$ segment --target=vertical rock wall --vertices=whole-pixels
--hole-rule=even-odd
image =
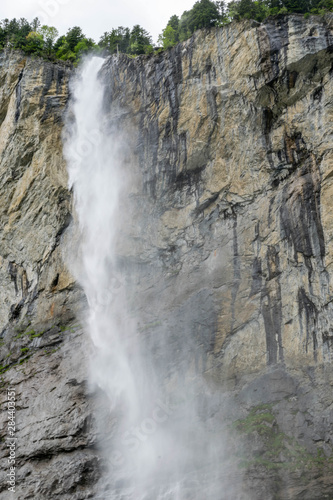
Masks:
[[[194,366],[212,384],[228,393],[219,419],[232,418],[243,440],[243,452],[249,476],[261,478],[259,482],[252,481],[254,498],[320,498],[332,489],[329,470],[332,451],[331,430],[333,418],[330,396],[333,382],[332,361],[331,208],[332,176],[332,18],[294,16],[272,18],[262,25],[245,22],[214,30],[198,32],[188,41],[154,58],[132,60],[122,56],[110,58],[103,70],[108,92],[105,103],[110,123],[117,122],[128,135],[132,156],[126,159],[137,176],[131,199],[133,224],[126,242],[121,242],[119,252],[131,268],[130,290],[134,290],[137,316],[150,343],[164,334],[168,345],[174,346],[174,374],[189,373]],[[321,479],[307,488],[296,479],[301,470],[309,482],[317,473]],[[265,482],[261,469],[264,464],[269,480]],[[271,434],[266,435],[266,424],[272,428]],[[165,377],[173,377],[166,367]],[[292,458],[290,449],[297,450]]]

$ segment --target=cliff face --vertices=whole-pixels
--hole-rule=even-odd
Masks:
[[[128,221],[119,242],[119,259],[124,264],[128,293],[133,300],[132,316],[138,320],[141,331],[153,343],[154,335],[163,336],[174,346],[175,373],[196,369],[225,396],[224,410],[217,410],[218,417],[235,422],[247,468],[244,479],[245,498],[329,498],[333,491],[333,482],[329,469],[332,451],[331,431],[333,422],[332,393],[332,237],[331,204],[332,182],[333,46],[332,18],[291,16],[272,19],[262,25],[237,22],[220,29],[197,32],[191,39],[158,56],[143,58],[111,57],[100,74],[106,84],[105,109],[110,123],[122,131],[124,165],[131,170],[134,181],[126,205]],[[86,356],[87,344],[79,341],[82,330],[77,326],[60,333],[76,313],[81,295],[62,260],[71,210],[61,143],[62,118],[68,94],[69,69],[36,60],[25,60],[17,54],[2,54],[0,71],[1,93],[0,147],[1,151],[1,299],[2,357],[4,390],[9,382],[17,387],[20,408],[18,414],[19,498],[87,498],[98,478],[97,453],[91,449],[97,439],[91,400],[84,391],[87,374],[83,363],[77,368],[77,356]],[[30,357],[22,366],[10,367],[25,358],[19,349],[28,346]],[[59,477],[59,467],[68,468],[68,477]],[[194,340],[189,346],[181,340],[189,336]]]
[[[331,360],[329,323],[331,317],[330,268],[332,264],[330,216],[331,140],[331,44],[333,40],[329,26],[323,23],[319,25],[296,16],[269,22],[262,26],[233,24],[220,30],[199,33],[190,40],[158,58],[148,60],[112,59],[107,63],[106,76],[111,103],[111,119],[114,105],[123,109],[124,130],[134,119],[138,132],[133,164],[139,164],[143,178],[143,189],[150,201],[154,225],[154,242],[149,234],[143,245],[159,254],[167,271],[173,271],[168,261],[173,260],[178,266],[174,282],[175,289],[189,281],[184,273],[191,276],[192,290],[188,287],[188,295],[211,287],[217,304],[216,327],[210,340],[213,356],[223,356],[222,379],[233,377],[236,373],[255,372],[278,362],[289,368],[324,365]]]
[[[39,60],[26,59],[16,52],[0,54],[0,185],[1,201],[0,284],[1,376],[1,498],[10,498],[11,493],[7,491],[8,449],[6,445],[8,416],[5,405],[9,385],[16,390],[16,439],[16,472],[17,488],[13,498],[56,498],[76,489],[78,483],[93,482],[98,458],[89,450],[89,443],[95,439],[87,431],[90,416],[89,401],[84,386],[87,374],[84,363],[86,350],[78,324],[69,326],[69,321],[74,318],[79,291],[64,264],[62,254],[63,234],[71,219],[71,196],[67,189],[66,167],[62,154],[61,134],[63,123],[63,115],[68,97],[69,68]]]
[[[66,166],[62,156],[61,132],[62,128],[62,116],[68,96],[68,86],[69,69],[37,60],[26,59],[16,53],[2,53],[0,61],[1,74],[0,115],[1,193],[1,271],[0,330],[4,329],[8,323],[20,319],[33,317],[36,324],[46,322],[55,316],[66,315],[66,297],[73,281],[62,263],[61,254],[58,245],[62,234],[70,221],[70,196],[67,190],[67,179]]]

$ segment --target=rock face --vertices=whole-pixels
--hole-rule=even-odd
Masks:
[[[295,15],[270,19],[261,25],[244,22],[197,33],[189,40],[157,56],[132,59],[122,56],[108,58],[100,75],[106,85],[105,108],[110,123],[122,131],[124,166],[132,171],[133,185],[126,201],[127,224],[119,240],[119,259],[124,265],[129,292],[133,300],[132,315],[138,319],[140,331],[152,341],[162,334],[175,347],[175,372],[185,372],[194,366],[212,386],[225,394],[224,418],[234,422],[235,435],[240,436],[244,474],[243,499],[321,499],[333,496],[333,481],[331,473],[333,411],[332,402],[333,299],[331,279],[333,226],[330,215],[330,197],[333,190],[333,155],[332,16],[305,18]],[[98,439],[93,408],[97,403],[86,387],[87,370],[84,363],[77,367],[77,356],[88,351],[87,340],[80,345],[81,327],[71,327],[64,336],[60,332],[73,318],[83,297],[61,258],[71,218],[71,198],[66,187],[66,171],[61,148],[62,119],[68,95],[67,86],[70,70],[65,67],[6,53],[1,56],[0,80],[1,84],[0,172],[1,192],[1,303],[3,402],[9,382],[18,389],[18,498],[89,498],[100,474],[95,446]],[[11,366],[29,357],[22,349],[28,346],[30,359],[18,366]],[[6,447],[3,451],[2,478],[6,470]],[[59,468],[67,472],[59,478]]]
[[[71,199],[67,189],[67,179],[66,166],[62,156],[62,116],[68,97],[68,81],[70,69],[64,66],[23,58],[20,54],[3,52],[0,59],[1,81],[0,153],[1,157],[1,228],[0,271],[1,275],[0,330],[4,329],[9,322],[14,323],[19,318],[28,320],[33,316],[35,324],[50,321],[55,317],[66,315],[66,300],[75,283],[63,266],[59,244],[61,237],[71,219]]]
[[[75,314],[80,292],[63,261],[61,244],[64,232],[71,220],[71,196],[68,191],[66,167],[62,154],[61,136],[65,106],[68,99],[68,81],[71,69],[65,66],[26,58],[16,52],[0,54],[0,162],[1,223],[0,268],[1,392],[1,487],[0,498],[10,498],[11,493],[7,491],[8,451],[5,439],[9,437],[7,426],[8,417],[5,405],[9,385],[16,390],[16,435],[17,439],[16,458],[16,473],[17,487],[13,498],[83,498],[75,491],[83,489],[87,495],[91,488],[87,484],[96,482],[98,458],[91,449],[91,443],[96,440],[92,427],[89,397],[85,388],[87,372],[84,360],[88,348],[82,340],[82,332],[78,325],[68,326]]]

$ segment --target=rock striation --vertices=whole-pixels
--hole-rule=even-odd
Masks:
[[[321,499],[333,496],[332,461],[333,311],[332,270],[333,266],[331,200],[333,189],[333,17],[289,15],[270,18],[262,24],[243,22],[195,33],[191,39],[159,55],[132,59],[124,55],[109,57],[100,73],[105,85],[105,112],[111,129],[118,133],[124,172],[130,172],[131,182],[128,195],[120,201],[125,220],[118,244],[118,253],[139,331],[152,342],[162,335],[174,346],[174,366],[166,377],[194,369],[203,374],[208,383],[224,394],[224,409],[216,409],[215,425],[232,421],[244,469],[242,499]],[[63,254],[75,225],[62,150],[61,136],[71,70],[65,66],[3,52],[0,59],[0,183],[1,187],[0,314],[3,402],[9,382],[18,389],[18,498],[88,498],[95,491],[102,465],[96,446],[99,440],[94,409],[103,409],[103,397],[88,390],[86,362],[89,343],[73,320],[84,298],[64,262]],[[1,478],[5,479],[7,449],[2,447]],[[164,355],[156,351],[157,363]],[[5,483],[0,498],[6,498]]]

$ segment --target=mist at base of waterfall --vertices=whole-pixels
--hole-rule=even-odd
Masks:
[[[102,58],[90,57],[81,65],[71,84],[71,98],[64,133],[64,153],[68,164],[69,184],[73,191],[79,237],[78,244],[68,249],[70,267],[81,285],[87,298],[86,325],[94,347],[90,367],[90,384],[105,395],[105,411],[99,422],[101,439],[99,446],[107,464],[107,472],[102,478],[100,491],[96,498],[120,500],[221,500],[225,498],[241,498],[237,487],[238,480],[230,480],[235,470],[225,464],[228,458],[221,430],[223,426],[217,410],[223,403],[218,392],[210,389],[199,373],[194,373],[191,367],[186,365],[187,352],[179,348],[176,354],[167,343],[168,331],[160,329],[152,341],[137,330],[138,321],[131,316],[127,277],[131,272],[118,262],[117,241],[119,232],[126,230],[126,219],[119,207],[120,200],[125,197],[130,174],[122,165],[122,132],[111,130],[108,124],[104,98],[104,85],[99,75],[104,62]],[[194,340],[189,337],[183,346],[193,344]],[[177,374],[177,365],[182,365],[182,375]],[[157,351],[163,353],[158,360],[155,355]],[[167,377],[174,381],[166,385]]]

